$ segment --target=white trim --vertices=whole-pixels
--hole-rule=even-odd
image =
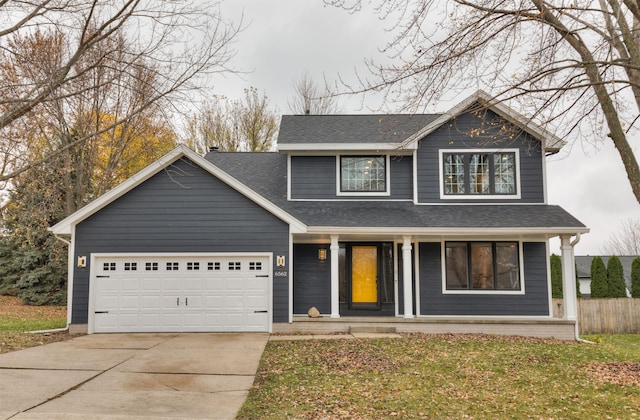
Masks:
[[[291,184],[292,180],[291,173],[292,168],[291,155],[287,155],[287,200],[290,201],[292,200],[291,189]]]
[[[332,233],[342,235],[354,234],[361,235],[394,235],[399,237],[407,235],[420,236],[430,236],[457,237],[466,236],[464,237],[487,236],[491,237],[514,236],[520,237],[531,235],[547,235],[556,236],[564,234],[589,233],[589,228],[565,227],[537,227],[533,228],[527,227],[502,228],[490,227],[471,228],[461,227],[457,228],[445,227],[438,227],[434,228],[430,227],[354,227],[332,226],[309,226],[306,233],[311,235],[314,234],[328,234]]]
[[[441,295],[480,295],[484,296],[507,295],[525,295],[525,288],[523,242],[519,240],[504,238],[496,240],[492,240],[491,242],[517,242],[518,246],[519,269],[520,283],[520,290],[510,290],[488,289],[478,290],[480,289],[448,290],[446,286],[446,240],[441,241],[441,271]],[[475,242],[475,240],[471,241],[459,241],[462,242]]]
[[[383,197],[391,195],[390,182],[390,154],[338,154],[336,157],[336,196],[341,197],[347,196],[356,197]],[[381,192],[377,191],[341,191],[341,186],[342,182],[341,177],[341,157],[379,157],[381,156],[385,158],[385,191]]]
[[[399,303],[400,299],[399,292],[399,275],[398,258],[399,254],[398,249],[398,244],[402,244],[402,240],[393,240],[393,253],[394,275],[394,289],[395,311],[394,316],[400,316],[399,311]]]
[[[411,145],[405,146],[401,143],[289,143],[285,144],[279,144],[277,148],[279,152],[298,152],[319,151],[354,152],[358,152],[375,150],[396,151],[407,149],[414,149],[417,145]]]
[[[149,165],[119,185],[48,229],[55,234],[70,234],[72,225],[79,223],[144,182],[179,159],[185,157],[191,160],[203,169],[229,186],[242,194],[275,216],[291,225],[292,229],[295,233],[305,233],[306,227],[303,223],[231,176],[184,145],[179,145],[164,156]]]
[[[420,242],[414,238],[413,248],[414,258],[414,264],[413,273],[415,284],[415,292],[414,299],[416,303],[415,316],[420,316],[421,311],[420,306],[421,301],[420,298],[420,277],[419,273],[420,265],[419,260],[420,262],[419,248]]]
[[[418,158],[417,153],[417,149],[413,152],[412,157],[412,165],[413,187],[412,185],[413,193],[413,201],[414,205],[418,203],[419,200],[418,195],[418,167],[417,162]]]
[[[75,226],[71,226],[71,239],[68,248],[68,270],[67,303],[67,327],[71,324],[72,320],[73,302],[74,281],[75,259]]]
[[[97,268],[96,259],[101,258],[119,258],[130,257],[134,258],[155,257],[174,257],[178,258],[185,257],[267,257],[269,261],[268,298],[268,332],[273,332],[273,289],[274,277],[273,252],[166,252],[156,252],[158,253],[146,252],[139,253],[133,252],[121,252],[119,253],[93,253],[91,254],[88,284],[88,334],[95,334],[95,289],[94,284],[96,277],[96,270]]]
[[[468,149],[439,149],[439,168],[438,172],[439,176],[439,188],[441,200],[492,200],[507,199],[505,200],[521,199],[521,185],[519,149],[515,148],[497,148],[485,149],[472,148]],[[515,182],[516,194],[499,194],[494,195],[484,194],[445,194],[444,189],[444,162],[443,158],[444,154],[474,154],[477,153],[483,154],[508,153],[514,153],[515,157]]]
[[[553,315],[554,311],[553,305],[552,286],[551,274],[550,259],[551,254],[550,251],[550,247],[549,240],[545,240],[545,255],[550,256],[546,260],[547,281],[548,301],[549,311],[549,315]]]
[[[288,268],[288,317],[288,322],[291,323],[293,322],[293,310],[294,304],[293,293],[294,273],[293,267],[294,261],[294,248],[293,235],[290,228],[289,233],[289,261],[287,266]]]

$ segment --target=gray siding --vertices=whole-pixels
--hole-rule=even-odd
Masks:
[[[512,295],[478,294],[463,295],[442,293],[441,243],[419,243],[420,267],[420,299],[421,315],[441,315],[512,316],[549,316],[549,300],[547,280],[547,259],[545,243],[533,242],[523,243],[524,286],[525,290],[525,295]]]
[[[187,159],[180,159],[145,182],[80,223],[76,228],[74,259],[81,255],[88,257],[87,268],[74,268],[74,281],[72,323],[86,323],[88,315],[89,258],[92,253],[149,252],[272,252],[275,266],[275,255],[288,255],[289,229],[288,225]],[[288,322],[288,277],[274,277],[273,292],[273,322]],[[276,271],[286,271],[288,267],[278,267]]]
[[[368,197],[361,195],[347,196],[343,195],[337,196],[336,163],[336,156],[291,156],[291,199],[365,199]],[[404,199],[409,200],[413,198],[413,191],[412,156],[391,156],[389,160],[390,186],[391,192],[390,196],[373,196],[374,200],[397,199]]]
[[[420,141],[417,156],[417,168],[418,202],[423,203],[445,202],[449,203],[470,202],[476,203],[487,202],[498,203],[505,202],[544,203],[543,166],[543,154],[540,142],[529,135],[522,132],[509,139],[502,140],[498,137],[489,133],[483,135],[471,137],[469,133],[472,129],[480,127],[482,122],[478,117],[471,114],[463,114],[447,123]],[[518,176],[520,180],[521,192],[521,199],[490,199],[456,200],[452,199],[440,200],[440,173],[442,169],[439,162],[439,151],[443,149],[477,149],[479,148],[497,149],[502,148],[519,149],[520,164]],[[495,123],[497,115],[489,111],[486,121],[490,124]]]
[[[293,271],[294,275],[293,308],[293,314],[306,314],[310,308],[315,306],[321,313],[327,314],[331,312],[331,264],[329,252],[329,244],[324,246],[327,250],[328,256],[327,260],[322,262],[318,260],[318,250],[321,246],[317,244],[294,244],[294,263]]]

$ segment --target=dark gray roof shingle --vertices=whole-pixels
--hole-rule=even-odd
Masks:
[[[355,227],[412,227],[459,228],[585,228],[583,224],[559,206],[535,204],[531,205],[416,205],[409,201],[287,201],[287,156],[276,153],[224,153],[215,152],[206,154],[205,158],[235,178],[308,226]]]
[[[400,143],[439,117],[442,114],[396,114],[394,115],[286,115],[282,116],[278,139],[278,144],[352,143]]]

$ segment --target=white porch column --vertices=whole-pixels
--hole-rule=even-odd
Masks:
[[[331,235],[331,246],[330,244],[331,261],[331,318],[340,318],[339,309],[339,250],[338,235]]]
[[[577,320],[577,309],[576,286],[574,250],[574,245],[571,241],[571,235],[560,235],[561,243],[562,277],[563,293],[564,319],[569,320]]]
[[[403,239],[402,253],[403,265],[403,283],[404,305],[404,318],[414,318],[413,309],[412,271],[412,263],[411,250],[412,252],[411,236],[404,236]]]

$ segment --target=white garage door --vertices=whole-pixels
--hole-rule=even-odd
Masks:
[[[154,254],[123,256],[98,256],[94,259],[92,284],[93,304],[93,332],[176,332],[180,331],[205,332],[268,331],[271,273],[269,257],[264,255],[247,256],[219,255],[174,256]]]

